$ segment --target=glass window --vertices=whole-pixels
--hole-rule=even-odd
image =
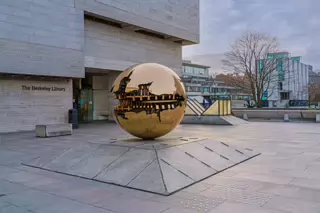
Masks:
[[[289,92],[281,92],[280,95],[281,100],[289,100],[289,96],[290,96]]]
[[[277,60],[276,63],[276,69],[279,75],[279,79],[280,81],[284,81],[285,79],[284,71],[283,66],[283,60]]]
[[[276,61],[277,67],[276,68],[278,72],[282,72],[283,70],[283,61],[282,60],[278,60]]]
[[[204,75],[205,71],[203,68],[199,68],[200,70],[199,71],[200,75]]]
[[[194,67],[194,74],[199,75],[204,75],[205,71],[203,68]]]
[[[198,68],[194,68],[194,74],[198,75],[199,73],[199,69]]]
[[[203,87],[203,92],[209,93],[209,88],[205,87],[204,89]]]
[[[183,71],[186,73],[191,73],[192,75],[193,71],[193,68],[188,66],[184,66]]]
[[[198,75],[205,75],[205,69],[203,68],[193,67],[187,66],[183,66],[183,72],[186,73]]]
[[[279,90],[283,90],[283,83],[281,82],[279,82]]]
[[[280,81],[284,81],[285,79],[285,77],[283,73],[279,74],[279,79]]]
[[[263,71],[263,63],[264,61],[263,60],[259,60],[258,63],[258,71],[261,72]]]

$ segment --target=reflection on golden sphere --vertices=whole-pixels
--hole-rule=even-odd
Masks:
[[[173,71],[167,67],[156,63],[144,63],[130,67],[119,75],[115,81],[111,91],[113,92],[118,102],[114,109],[114,118],[119,125],[130,134],[143,139],[154,139],[163,136],[171,131],[180,123],[183,118],[187,99],[185,89],[179,76]]]

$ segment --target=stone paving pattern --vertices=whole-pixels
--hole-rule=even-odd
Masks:
[[[52,156],[67,150],[73,147],[85,144],[89,141],[103,141],[107,138],[130,137],[114,124],[97,124],[85,125],[71,136],[43,139],[35,138],[33,133],[0,134],[0,213],[51,213],[55,212],[64,213],[76,212],[81,213],[144,213],[188,213],[203,212],[226,213],[243,212],[272,213],[320,213],[320,125],[313,123],[289,123],[257,122],[248,124],[235,126],[217,126],[181,125],[168,136],[173,137],[182,136],[213,137],[228,144],[251,148],[262,154],[252,159],[180,191],[170,196],[163,196],[122,187],[98,182],[29,167],[20,164],[40,156],[49,160]]]
[[[101,143],[97,142],[87,142],[73,147],[56,155],[47,155],[39,157],[23,163],[25,165],[46,170],[85,178],[155,193],[165,195],[169,195],[179,190],[254,157],[259,154],[250,149],[234,146],[215,140],[206,138],[184,137],[170,137],[152,141],[138,140],[136,138],[122,139],[107,139]]]

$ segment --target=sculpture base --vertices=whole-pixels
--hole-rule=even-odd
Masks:
[[[193,137],[178,137],[174,138],[161,138],[149,141],[134,138],[120,139],[110,139],[106,141],[97,143],[86,143],[78,147],[72,148],[58,156],[53,156],[49,160],[47,156],[40,157],[24,164],[25,165],[66,174],[136,189],[164,195],[169,195],[202,180],[225,170],[258,155],[259,154],[250,149],[236,147],[232,145],[217,141],[205,138]]]

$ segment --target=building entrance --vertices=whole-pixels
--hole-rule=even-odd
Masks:
[[[88,89],[82,89],[80,93],[78,104],[78,118],[80,122],[92,122],[93,120],[93,93],[92,89],[86,88]]]
[[[87,76],[83,79],[78,79],[73,81],[73,92],[74,106],[78,111],[78,118],[79,122],[84,123],[93,121],[93,97],[92,82],[92,78],[91,76]]]
[[[94,121],[112,120],[112,116],[113,104],[114,100],[113,95],[110,90],[115,79],[118,76],[119,72],[115,72],[99,70],[87,69],[86,72],[85,78],[81,79],[75,79],[73,82],[73,92],[74,106],[78,111],[78,121],[81,123],[93,122]]]

